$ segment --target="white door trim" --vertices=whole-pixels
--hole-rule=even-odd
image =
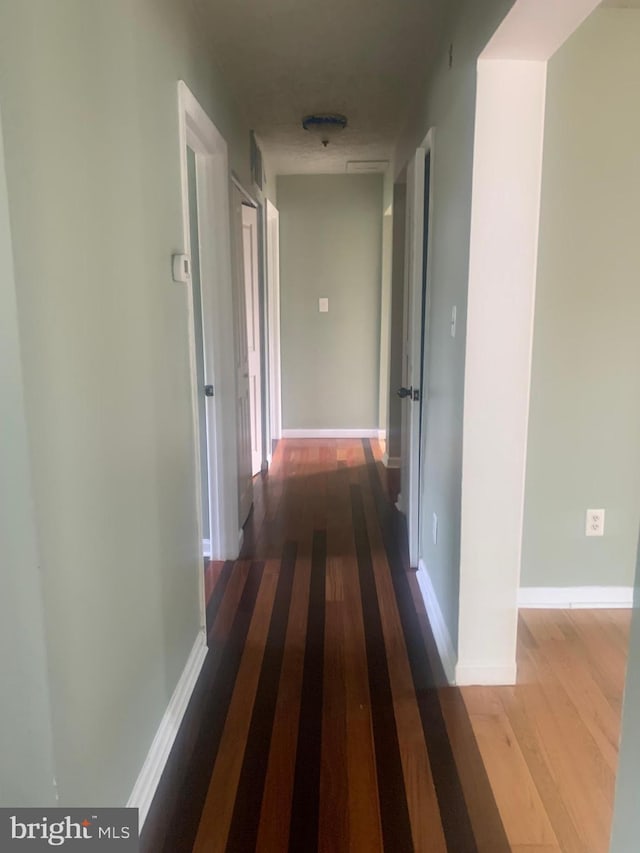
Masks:
[[[263,427],[264,413],[264,398],[262,382],[262,362],[263,338],[261,300],[260,274],[258,257],[260,237],[259,228],[259,210],[250,203],[242,203],[243,245],[246,325],[248,344],[250,393],[252,476],[261,472],[263,463],[264,431]]]
[[[268,345],[268,365],[269,387],[268,402],[270,430],[270,440],[279,440],[282,436],[282,411],[280,301],[279,252],[279,211],[268,199],[265,206],[266,218],[267,295]],[[270,461],[272,447],[268,446],[267,459]]]
[[[598,4],[598,0],[517,0],[479,59],[476,91],[464,393],[460,552],[460,579],[457,684],[486,683],[498,676],[512,684],[516,674],[517,622],[526,473],[526,461],[544,135],[547,60]]]
[[[260,207],[260,202],[255,199],[246,189],[238,178],[232,170],[231,173],[231,182],[240,192],[244,196],[246,201],[253,207],[257,209]]]
[[[244,255],[243,194],[232,181],[233,249],[234,253],[233,278],[234,313],[233,312],[234,346],[233,350],[234,360],[236,420],[237,441],[236,448],[239,527],[243,527],[249,515],[253,501],[253,490],[251,448],[251,426],[249,360],[246,303],[246,287],[244,269]]]
[[[199,220],[202,235],[206,228],[206,239],[201,239],[201,279],[206,376],[212,378],[215,396],[208,400],[209,485],[211,516],[211,556],[215,559],[231,559],[237,557],[237,488],[235,464],[236,431],[235,426],[235,378],[229,352],[233,352],[231,255],[230,244],[229,179],[227,146],[224,139],[184,82],[179,80],[178,87],[180,157],[184,252],[190,255],[189,198],[186,146],[196,152]],[[196,367],[192,291],[187,287],[187,313],[191,383],[194,453],[197,488],[198,553],[202,552],[202,515],[200,481],[200,455],[198,437],[198,384]],[[201,601],[202,627],[206,624],[203,566],[198,562],[198,579]]]
[[[424,224],[424,200],[425,160],[427,153],[431,152],[431,167],[430,194],[428,206],[430,217],[433,209],[434,140],[436,131],[432,128],[417,149],[408,169],[407,188],[407,221],[410,225],[407,231],[404,326],[405,350],[403,354],[403,383],[406,387],[419,388],[421,377],[421,344]],[[419,552],[419,458],[420,412],[423,405],[423,389],[420,388],[421,399],[419,405],[404,399],[402,413],[402,502],[401,507],[407,518],[410,564],[414,567],[418,566]],[[429,229],[427,249],[427,280],[429,280],[432,255],[432,228]]]

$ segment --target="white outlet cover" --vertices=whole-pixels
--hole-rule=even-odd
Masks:
[[[321,297],[318,301],[319,304],[318,309],[320,313],[328,313],[329,309],[329,300],[325,297]]]
[[[586,513],[586,523],[585,534],[589,537],[595,537],[604,536],[605,518],[605,509],[588,509]]]

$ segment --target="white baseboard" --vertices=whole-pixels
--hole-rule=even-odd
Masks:
[[[385,429],[378,429],[377,432],[377,437],[378,441],[382,442],[386,442],[387,436],[387,430]]]
[[[139,812],[139,825],[142,829],[162,774],[207,654],[206,635],[203,630],[198,635],[177,685],[168,705],[127,803],[127,807],[137,808]]]
[[[203,556],[209,558],[212,556],[211,543],[210,539],[203,539],[202,544]]]
[[[463,663],[456,664],[455,672],[456,684],[460,686],[495,685],[512,685],[516,683],[517,667],[515,662],[509,664],[489,665],[473,662]]]
[[[518,596],[518,607],[523,608],[552,609],[603,609],[608,608],[615,609],[631,608],[633,604],[633,587],[616,586],[612,587],[592,586],[582,587],[521,587]]]
[[[400,457],[390,457],[386,451],[383,455],[382,460],[385,467],[395,469],[399,469],[401,465],[401,461]]]
[[[282,437],[286,439],[307,439],[362,438],[378,438],[378,429],[282,429]]]
[[[433,586],[424,562],[420,558],[417,574],[417,578],[431,627],[448,683],[455,684],[456,655],[446,623],[444,618]]]

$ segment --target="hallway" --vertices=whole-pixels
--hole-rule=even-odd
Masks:
[[[318,441],[288,440],[279,443],[269,475],[256,482],[256,503],[246,529],[242,556],[236,563],[212,564],[207,569],[209,654],[143,833],[143,851],[186,851],[376,851],[501,851],[509,848],[460,693],[456,688],[437,689],[445,683],[414,575],[406,571],[397,526],[401,521],[386,494],[376,443],[351,439]]]

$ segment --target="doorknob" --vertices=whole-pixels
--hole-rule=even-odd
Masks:
[[[402,387],[397,391],[397,395],[402,399],[409,398],[413,399],[413,391],[412,387],[407,388]]]

